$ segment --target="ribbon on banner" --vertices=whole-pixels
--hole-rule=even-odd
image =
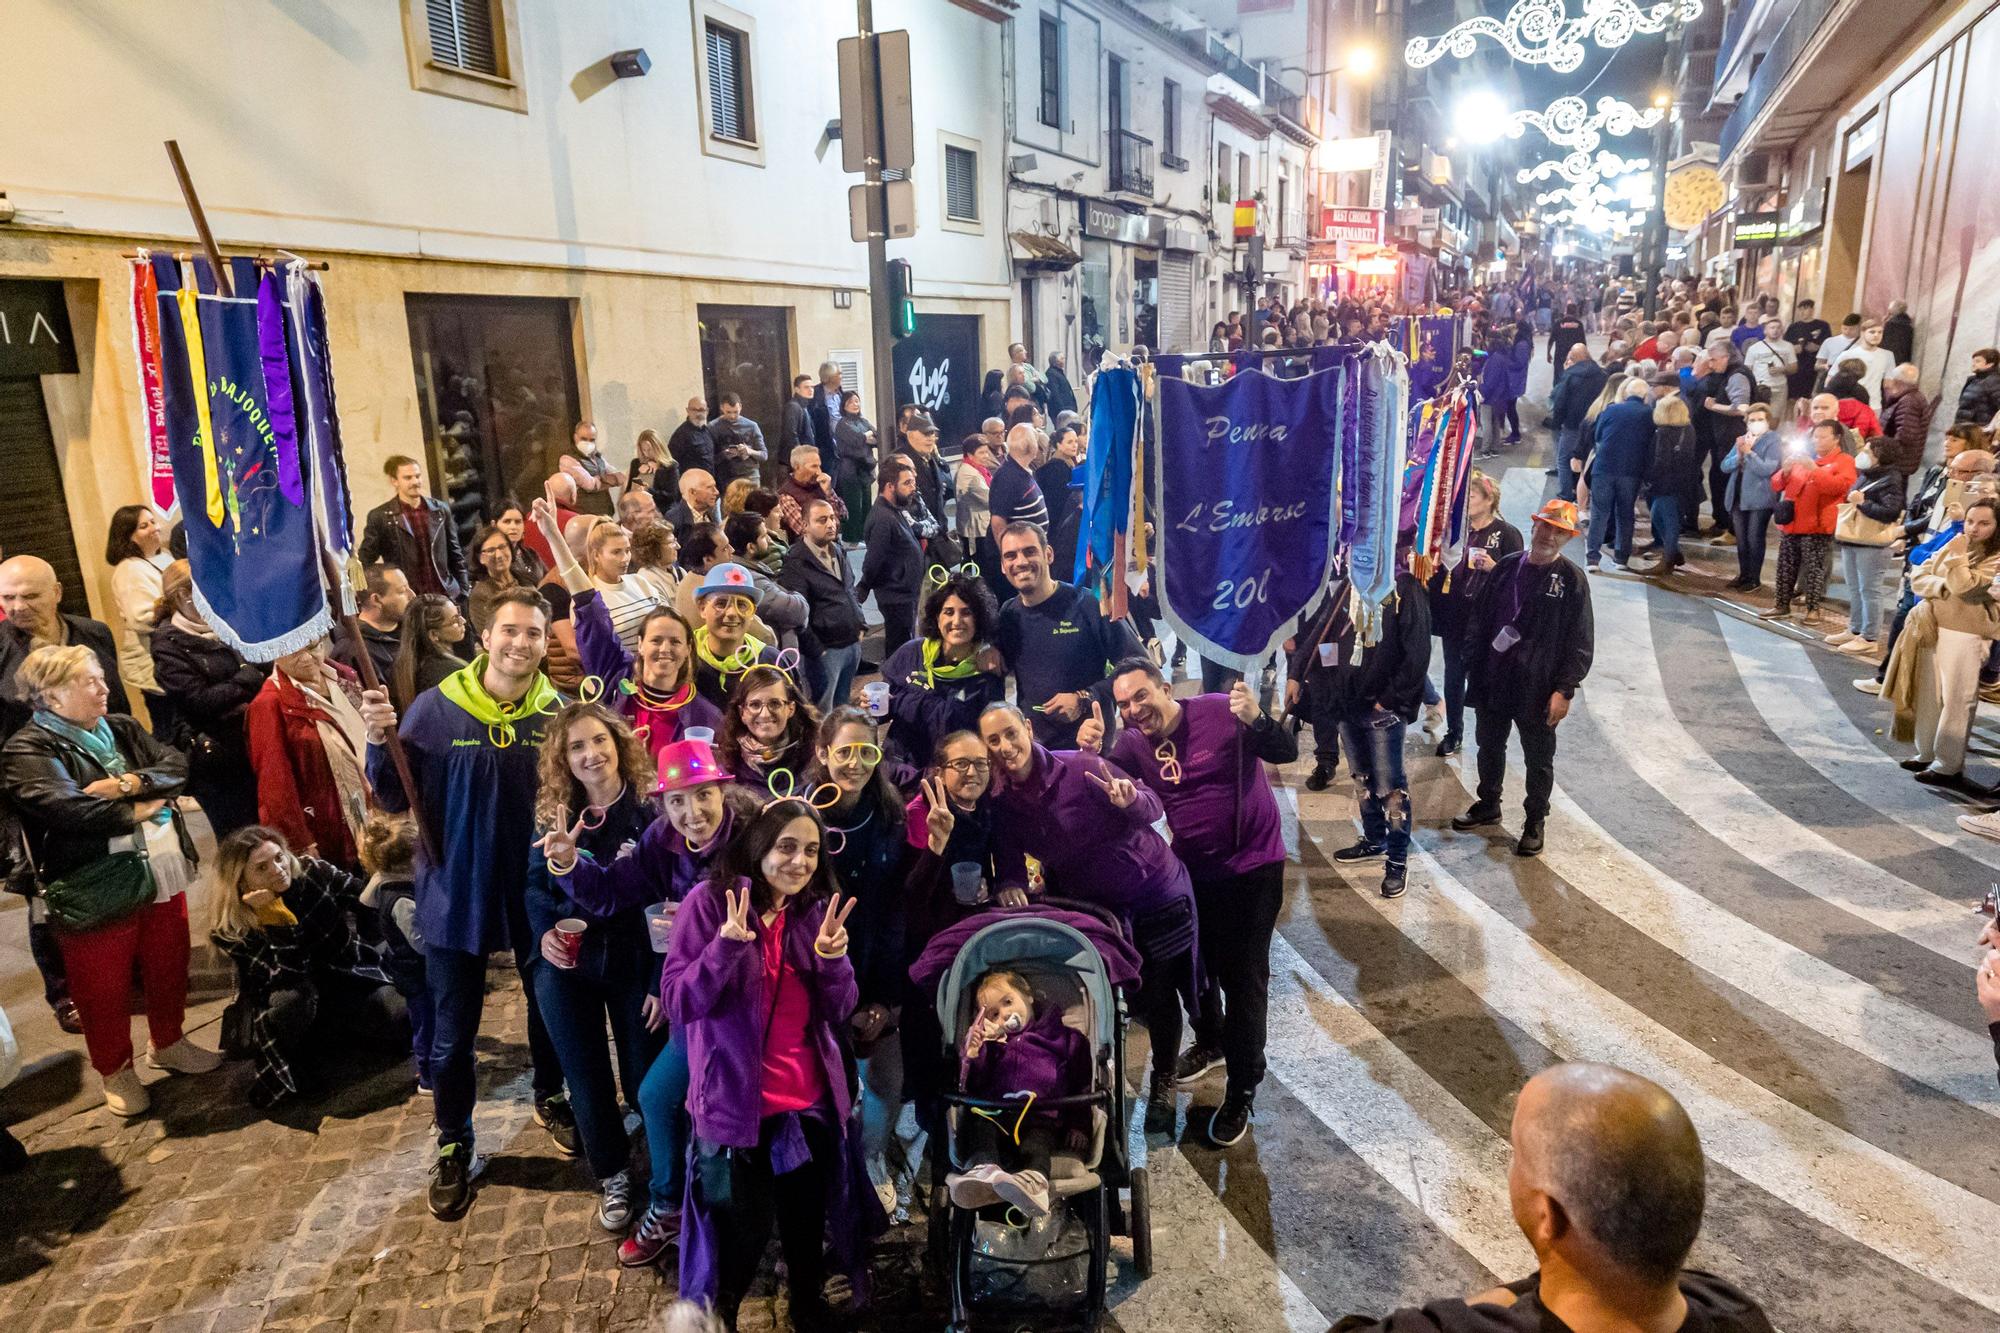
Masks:
[[[1211,389],[1165,373],[1159,380],[1159,458],[1153,481],[1158,527],[1156,586],[1167,622],[1205,658],[1248,672],[1286,635],[1323,589],[1333,568],[1343,503],[1336,481],[1343,449],[1342,423],[1355,355],[1350,351],[1325,369],[1287,380],[1251,370]]]
[[[144,250],[131,262],[134,345],[141,391],[142,447],[141,471],[147,480],[146,492],[153,507],[162,514],[172,516],[178,504],[174,489],[165,418],[161,360],[161,338],[157,280],[149,255]]]
[[[1140,382],[1136,371],[1124,367],[1100,370],[1091,385],[1089,447],[1086,455],[1084,492],[1073,582],[1089,588],[1109,570],[1113,582],[1122,586],[1124,541],[1133,505],[1133,460],[1140,414]]]
[[[281,442],[275,404],[319,398],[331,404],[330,388],[310,362],[301,362],[289,337],[281,285],[269,289],[278,305],[260,320],[266,293],[255,260],[230,260],[234,299],[217,295],[206,261],[193,260],[185,276],[168,256],[155,255],[152,262],[158,291],[164,420],[175,488],[184,513],[194,517],[185,526],[196,606],[220,638],[249,661],[266,662],[310,645],[329,631],[333,621],[321,572],[319,540],[307,470],[300,467],[297,438]],[[289,493],[282,477],[288,470],[295,482]]]

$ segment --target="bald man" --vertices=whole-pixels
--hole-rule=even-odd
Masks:
[[[675,429],[668,442],[669,452],[684,479],[690,471],[699,469],[713,476],[716,468],[716,443],[708,428],[709,409],[705,398],[697,396],[687,400],[685,421]]]
[[[1352,1315],[1335,1325],[1331,1333],[1379,1330],[1383,1333],[1549,1333],[1770,1333],[1772,1326],[1754,1301],[1715,1275],[1682,1267],[1699,1231],[1705,1200],[1705,1163],[1696,1130],[1683,1109],[1665,1089],[1629,1071],[1603,1064],[1567,1062],[1531,1078],[1518,1099],[1512,1125],[1513,1160],[1507,1181],[1514,1219],[1540,1263],[1537,1273],[1462,1301],[1440,1301],[1374,1321]]]
[[[996,554],[1000,535],[1011,522],[1028,522],[1046,533],[1049,519],[1048,503],[1034,477],[1034,470],[1040,461],[1040,434],[1033,426],[1023,423],[1009,429],[1006,436],[1007,458],[995,471],[989,485],[990,537]]]
[[[713,474],[699,467],[681,472],[678,484],[680,500],[661,515],[661,521],[674,529],[680,544],[685,547],[690,532],[697,524],[710,523],[719,526],[722,521],[718,503],[719,490]]]
[[[116,642],[109,628],[99,621],[61,612],[62,589],[52,565],[39,557],[23,554],[0,561],[0,610],[5,610],[6,622],[0,625],[0,741],[4,741],[30,719],[34,708],[19,697],[14,682],[19,666],[36,647],[79,643],[89,647],[104,666],[111,713],[130,714],[129,701],[117,672]]]

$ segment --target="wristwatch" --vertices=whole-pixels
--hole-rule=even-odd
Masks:
[[[141,786],[139,779],[129,773],[117,775],[117,780],[122,795],[129,797],[137,793]]]

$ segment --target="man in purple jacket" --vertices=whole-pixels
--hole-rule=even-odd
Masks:
[[[1208,1137],[1219,1147],[1234,1145],[1247,1133],[1255,1092],[1265,1072],[1270,944],[1283,894],[1284,846],[1277,805],[1262,765],[1297,759],[1297,737],[1263,711],[1250,687],[1238,680],[1228,692],[1178,700],[1152,660],[1136,657],[1118,663],[1110,681],[1125,726],[1111,750],[1111,759],[1160,799],[1173,835],[1173,847],[1191,874],[1205,979],[1193,1045],[1176,1061],[1176,1082],[1186,1085],[1226,1063],[1226,1097],[1209,1122]],[[1095,750],[1103,742],[1102,716],[1093,716],[1079,731],[1079,747]]]

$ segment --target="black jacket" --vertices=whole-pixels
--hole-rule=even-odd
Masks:
[[[1610,375],[1595,359],[1589,359],[1564,368],[1559,374],[1551,401],[1550,424],[1554,429],[1581,428],[1585,414],[1601,392]]]
[[[31,722],[14,733],[0,750],[0,788],[18,815],[43,883],[49,883],[108,855],[110,840],[132,834],[137,826],[133,813],[135,801],[87,796],[82,788],[111,774],[72,741]],[[141,780],[144,800],[178,795],[186,780],[186,762],[181,753],[158,742],[134,718],[114,713],[107,718],[132,775]],[[183,852],[192,863],[196,858],[192,842],[177,811],[174,817]]]
[[[1917,472],[1922,464],[1932,417],[1931,404],[1919,388],[1911,387],[1884,404],[1878,417],[1881,436],[1873,445],[1877,458],[1907,478]]]
[[[1420,713],[1431,648],[1431,626],[1428,600],[1423,586],[1407,570],[1397,575],[1395,594],[1384,604],[1380,637],[1374,645],[1363,649],[1359,664],[1351,664],[1352,635],[1341,635],[1334,667],[1321,666],[1315,657],[1309,671],[1318,676],[1323,698],[1345,719],[1369,714],[1378,704],[1410,724]]]
[[[853,593],[858,602],[872,591],[878,601],[913,606],[920,598],[924,574],[924,555],[901,510],[879,496],[871,508],[864,527],[865,557],[860,581]]]
[[[265,667],[245,662],[230,646],[218,639],[190,634],[170,622],[155,629],[151,644],[156,677],[163,693],[173,697],[183,733],[168,740],[184,750],[193,736],[205,737],[218,768],[231,763],[247,773],[249,761],[244,731],[244,712],[263,687],[269,671]]]
[[[1858,505],[1861,515],[1879,522],[1895,522],[1903,516],[1906,479],[1899,469],[1886,465],[1878,459],[1876,466],[1859,473],[1854,489],[1863,496]]]
[[[864,630],[863,614],[854,593],[844,546],[835,542],[837,574],[829,570],[811,550],[809,541],[800,540],[789,546],[778,575],[779,585],[806,598],[809,607],[807,625],[802,637],[808,635],[823,649],[840,649],[858,642]]]
[[[1434,1301],[1420,1308],[1403,1308],[1379,1320],[1360,1315],[1348,1315],[1330,1327],[1327,1333],[1537,1333],[1568,1328],[1541,1304],[1538,1273],[1507,1285],[1518,1297],[1512,1305],[1474,1304],[1458,1299]],[[1772,1333],[1772,1325],[1753,1299],[1714,1275],[1691,1269],[1682,1271],[1678,1283],[1689,1309],[1679,1333]]]
[[[29,635],[12,622],[0,623],[0,741],[28,723],[34,710],[33,702],[20,697],[15,677],[21,664],[35,646]],[[109,712],[117,714],[130,714],[129,700],[118,673],[115,640],[110,630],[101,622],[65,613],[61,616],[68,629],[67,643],[84,645],[91,649],[102,667],[109,692]]]
[[[1045,409],[1052,423],[1063,412],[1077,410],[1077,399],[1064,369],[1051,364],[1045,371]]]
[[[1905,312],[1889,316],[1884,322],[1881,346],[1891,352],[1898,364],[1907,363],[1913,359],[1914,333],[1914,319]]]
[[[414,535],[402,515],[402,503],[395,497],[369,511],[356,557],[363,566],[382,560],[396,565],[406,571],[430,569],[449,598],[462,603],[472,586],[452,511],[444,502],[426,495],[422,503],[429,516],[429,551],[418,552]]]
[[[1961,390],[1954,419],[1954,423],[1972,423],[1985,427],[2000,411],[2000,367],[1969,376]]]
[[[1472,607],[1490,585],[1493,569],[1473,570],[1468,562],[1462,561],[1455,570],[1446,571],[1441,568],[1433,575],[1428,587],[1432,632],[1439,637],[1455,639],[1461,636]],[[1468,531],[1465,546],[1468,554],[1475,549],[1482,550],[1497,563],[1503,557],[1523,550],[1524,542],[1520,530],[1496,515],[1485,528]]]
[[[905,442],[899,445],[896,452],[910,461],[915,470],[918,492],[930,516],[937,521],[942,533],[947,523],[947,512],[944,503],[946,493],[939,453],[935,451],[927,456],[919,454]]]
[[[1699,489],[1703,455],[1693,426],[1668,426],[1655,422],[1651,457],[1646,474],[1647,489],[1655,496],[1686,495]]]
[[[1533,566],[1525,552],[1502,559],[1466,625],[1467,703],[1480,710],[1493,709],[1520,720],[1544,721],[1549,697],[1557,692],[1571,698],[1589,671],[1594,653],[1594,624],[1588,583],[1582,570],[1563,556],[1546,566]],[[1514,625],[1522,637],[1504,652],[1493,645],[1502,626]]]
[[[671,435],[668,442],[669,453],[677,467],[679,476],[684,478],[691,470],[700,469],[714,477],[716,471],[715,442],[706,425],[698,426],[684,420]]]
[[[810,442],[817,446],[821,455],[823,468],[828,474],[837,476],[838,452],[833,430],[834,419],[826,404],[823,390],[818,386],[814,387],[810,404],[806,408],[812,438]]]

